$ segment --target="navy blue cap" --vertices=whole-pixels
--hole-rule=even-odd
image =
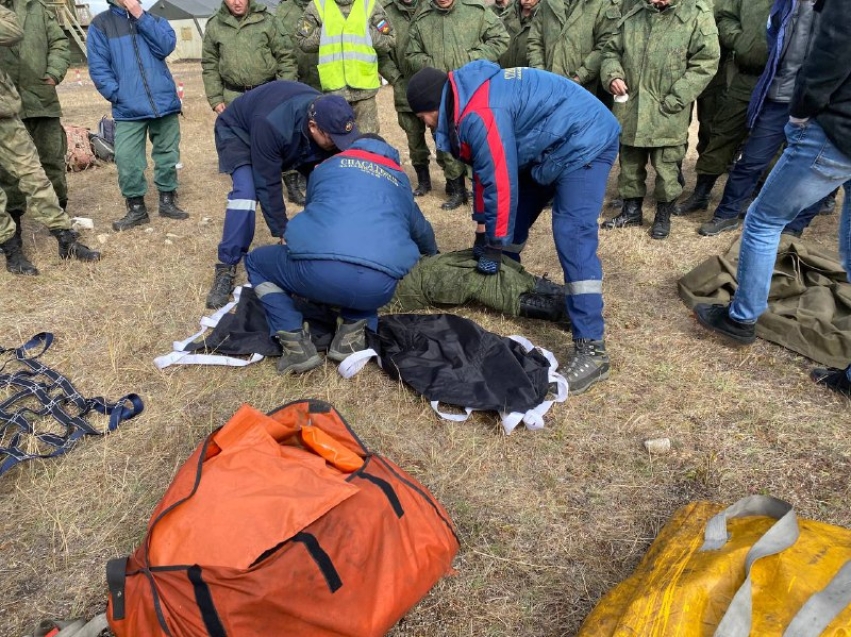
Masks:
[[[312,103],[308,113],[309,118],[314,121],[320,130],[329,135],[338,149],[342,151],[347,150],[360,135],[351,106],[343,97],[336,95],[326,95],[319,98]]]

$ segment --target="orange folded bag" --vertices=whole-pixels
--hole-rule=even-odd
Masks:
[[[334,408],[320,401],[298,401],[266,415],[244,404],[226,425],[209,436],[183,465],[150,519],[145,541],[130,557],[111,560],[106,568],[110,594],[106,617],[116,637],[215,637],[272,634],[367,637],[383,635],[448,572],[459,545],[452,522],[444,509],[422,485],[387,459],[369,452]]]

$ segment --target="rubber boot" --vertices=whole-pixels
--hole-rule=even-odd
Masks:
[[[189,218],[189,214],[182,210],[177,205],[177,191],[170,192],[159,192],[159,207],[158,214],[163,217],[178,220],[183,220]]]
[[[711,192],[719,176],[717,175],[708,175],[698,174],[695,187],[693,192],[687,199],[677,206],[673,213],[676,216],[684,216],[700,210],[707,210]]]
[[[33,264],[27,260],[23,253],[21,239],[16,235],[14,235],[0,245],[6,257],[6,268],[10,273],[22,275],[38,275],[39,273]]]
[[[297,205],[304,206],[306,202],[305,193],[301,190],[299,182],[300,180],[300,174],[297,172],[289,172],[284,175],[283,180],[286,188],[288,201]]]
[[[137,226],[149,223],[150,219],[147,210],[145,202],[143,197],[131,197],[126,199],[127,212],[124,217],[111,223],[113,230],[117,232],[125,231]]]
[[[676,206],[676,202],[657,202],[656,212],[653,224],[649,234],[654,239],[661,240],[666,238],[670,235],[671,221],[671,215]]]
[[[75,231],[69,230],[50,230],[51,234],[57,239],[60,258],[65,259],[75,258],[75,259],[86,262],[94,262],[100,260],[101,256],[99,252],[92,250],[77,240],[79,236]]]
[[[236,266],[219,263],[215,267],[215,275],[214,280],[206,300],[206,307],[210,309],[219,309],[228,303],[231,293],[234,288],[234,282],[236,274]]]
[[[468,203],[468,195],[465,183],[465,178],[463,175],[456,179],[447,181],[447,187],[449,191],[449,199],[441,205],[441,209],[446,210],[452,210]]]
[[[428,163],[424,165],[415,165],[414,167],[416,174],[418,183],[416,188],[413,190],[413,194],[416,198],[424,195],[431,191],[432,186]]]
[[[643,221],[643,213],[642,209],[643,203],[643,198],[632,198],[628,199],[624,199],[623,206],[620,214],[600,224],[602,229],[611,229],[642,225]]]

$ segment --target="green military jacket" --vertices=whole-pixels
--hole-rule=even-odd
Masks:
[[[479,0],[456,0],[449,9],[441,9],[432,2],[423,7],[411,26],[410,39],[407,52],[411,68],[414,72],[429,66],[445,71],[455,70],[472,61],[482,59],[497,62],[500,56],[508,50],[509,36],[499,18]]]
[[[743,100],[749,100],[767,61],[768,49],[766,34],[766,26],[770,10],[773,4],[772,0],[717,0],[716,19],[719,30],[719,38],[722,47],[733,52],[733,60],[736,68],[736,72],[727,91]]]
[[[0,118],[10,118],[15,116],[19,113],[21,106],[21,100],[13,82],[5,70],[5,66],[0,66]],[[7,48],[15,45],[23,38],[23,33],[18,24],[15,13],[0,4],[0,47]]]
[[[407,3],[402,0],[385,0],[384,7],[388,20],[392,24],[396,34],[395,46],[388,54],[379,56],[379,69],[382,76],[393,86],[395,106],[398,112],[411,112],[406,96],[408,80],[414,73],[409,64],[406,54],[409,42],[410,28],[418,11],[427,0],[417,0]]]
[[[617,31],[604,49],[601,76],[604,88],[610,91],[610,83],[616,79],[624,80],[628,88],[629,100],[625,103],[615,103],[613,111],[622,125],[621,144],[638,147],[664,147],[686,144],[688,133],[690,106],[716,75],[720,56],[718,32],[712,11],[703,0],[672,0],[668,8],[660,12],[647,0],[638,0],[619,22]]]
[[[505,12],[511,10],[515,4],[513,0],[509,0],[505,5],[500,7],[495,2],[489,5],[490,10],[495,13],[498,17],[502,18]]]
[[[369,33],[380,64],[383,57],[389,54],[395,46],[395,32],[394,25],[387,18],[384,7],[379,0],[375,1],[369,20]],[[298,46],[305,52],[318,54],[321,34],[321,22],[315,1],[310,0],[295,35]],[[355,89],[348,87],[330,92],[340,95],[350,102],[365,100],[378,94],[378,89]],[[348,17],[355,0],[334,0],[344,17]]]
[[[53,12],[42,0],[16,0],[15,5],[17,20],[24,34],[23,39],[15,46],[0,49],[0,68],[6,71],[18,89],[22,102],[20,114],[21,119],[37,117],[61,117],[61,108],[55,86],[43,82],[49,76],[57,85],[64,79],[70,63],[70,53],[68,41]]]
[[[306,53],[295,45],[295,35],[299,27],[300,22],[308,4],[308,0],[283,0],[278,6],[276,13],[279,29],[283,36],[293,44],[298,67],[298,81],[321,91],[321,86],[317,67],[318,61],[318,52]]]
[[[252,0],[246,15],[239,19],[233,15],[223,2],[218,12],[208,20],[203,40],[202,53],[202,77],[207,98],[212,109],[222,103],[228,104],[243,92],[224,86],[252,87],[276,79],[297,80],[297,64],[291,40],[281,34],[276,20],[268,11],[267,7]]]
[[[531,24],[540,4],[535,7],[529,16],[523,16],[521,3],[517,2],[504,11],[501,16],[503,24],[510,38],[509,49],[499,57],[499,63],[503,68],[522,67],[529,66],[527,52],[527,41]]]
[[[603,50],[615,32],[622,13],[622,0],[541,0],[535,17],[530,28],[527,47],[529,66],[550,71],[571,79],[577,78],[578,82],[593,92],[598,82]]]

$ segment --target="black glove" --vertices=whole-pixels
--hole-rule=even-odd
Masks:
[[[475,238],[473,248],[473,257],[477,260],[481,258],[484,254],[487,247],[486,232],[475,232]]]
[[[502,250],[500,247],[488,246],[483,251],[482,255],[478,260],[477,267],[477,271],[486,275],[494,275],[498,273],[501,266]]]

